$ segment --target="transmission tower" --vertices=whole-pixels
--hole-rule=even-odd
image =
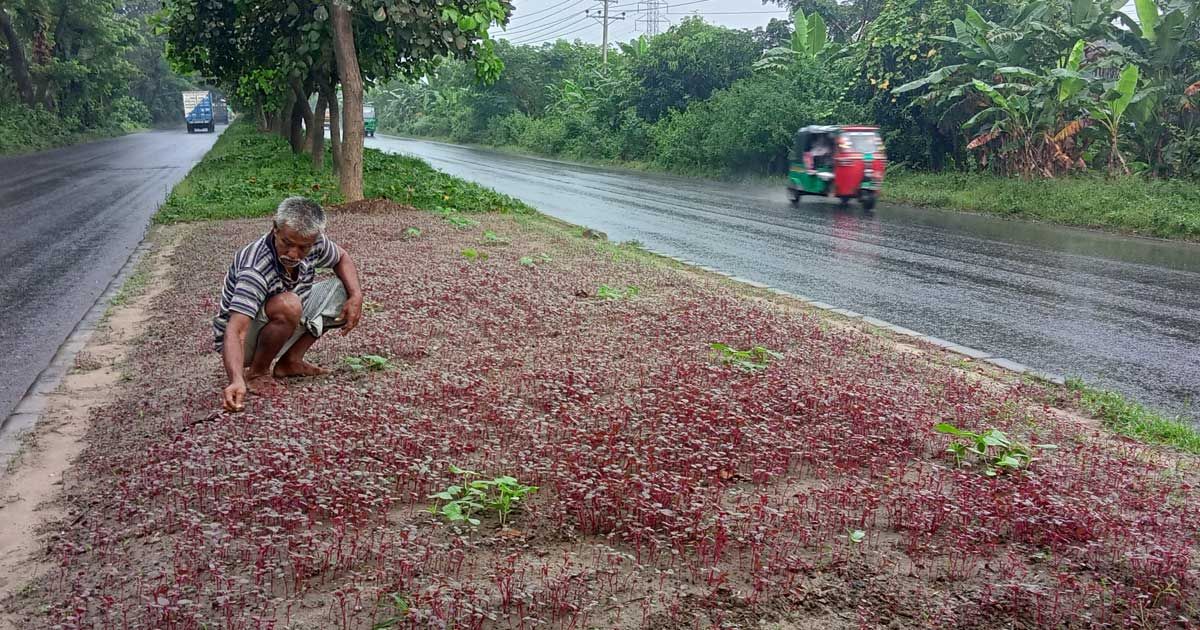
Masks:
[[[601,23],[603,28],[602,55],[603,63],[607,64],[609,33],[609,27],[613,22],[626,19],[626,12],[621,12],[619,16],[610,13],[610,5],[616,4],[617,0],[597,0],[601,5],[600,9],[584,11],[586,16],[596,19]]]
[[[634,22],[638,30],[650,36],[657,35],[662,32],[662,27],[667,21],[666,15],[669,9],[667,0],[640,0],[638,10],[638,16]]]

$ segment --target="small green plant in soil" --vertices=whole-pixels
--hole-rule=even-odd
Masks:
[[[481,476],[478,472],[462,469],[452,465],[448,468],[451,473],[461,477],[465,480],[460,484],[452,485],[441,491],[428,497],[437,501],[429,510],[453,523],[466,522],[472,525],[480,525],[480,520],[475,516],[494,512],[499,516],[501,528],[505,526],[511,512],[524,497],[538,490],[537,486],[524,485],[512,476],[501,476],[491,479],[468,479]]]
[[[366,354],[368,355],[350,356],[345,358],[344,362],[353,372],[374,371],[384,371],[395,367],[388,358],[382,356]]]
[[[468,218],[460,216],[451,215],[446,217],[446,220],[449,224],[458,229],[469,229],[478,226],[478,222]]]
[[[936,432],[952,435],[962,441],[951,441],[946,450],[953,455],[957,466],[980,465],[987,476],[996,476],[1000,470],[1019,470],[1033,461],[1033,449],[1028,446],[1010,438],[1002,431],[992,428],[982,433],[977,433],[960,429],[949,423],[940,423],[934,426]],[[1040,444],[1035,447],[1040,450],[1057,450],[1057,444]]]
[[[538,264],[551,262],[553,260],[548,254],[540,253],[533,256],[524,256],[519,259],[519,264],[528,267],[532,267]]]
[[[627,299],[635,297],[640,293],[640,289],[636,286],[628,286],[623,289],[619,289],[602,284],[597,290],[597,297],[604,299]]]
[[[481,239],[481,243],[485,245],[493,245],[498,246],[503,245],[507,245],[511,242],[506,238],[490,230],[485,230]]]
[[[415,227],[410,227],[404,230],[403,235],[406,238],[411,239],[420,237],[421,233],[422,233],[420,229]]]
[[[473,248],[465,248],[461,253],[463,257],[472,262],[479,261],[483,261],[488,259],[488,254],[483,251],[477,250]]]
[[[746,350],[738,350],[723,343],[711,343],[710,346],[714,359],[721,364],[725,364],[749,371],[759,371],[767,368],[772,360],[781,359],[784,355],[761,346],[755,346]]]
[[[399,593],[389,593],[387,599],[391,609],[391,616],[377,622],[372,626],[372,630],[384,630],[396,627],[403,624],[409,614],[411,607],[407,599]]]

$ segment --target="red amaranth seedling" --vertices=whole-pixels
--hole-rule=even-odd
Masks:
[[[399,235],[396,216],[334,215],[330,232],[358,259],[372,309],[352,336],[329,335],[314,347],[315,360],[329,366],[348,356],[394,357],[404,368],[290,382],[285,394],[254,397],[243,415],[212,414],[221,377],[206,328],[223,259],[188,260],[176,269],[129,364],[134,382],[94,418],[85,452],[65,483],[68,518],[51,546],[60,569],[43,582],[49,601],[48,626],[102,628],[434,627],[559,628],[637,624],[663,627],[758,626],[770,610],[824,610],[867,626],[998,627],[1166,627],[1194,619],[1200,584],[1196,560],[1200,514],[1196,476],[1164,451],[1103,437],[1057,417],[1039,386],[967,376],[873,336],[760,300],[747,301],[725,286],[633,260],[619,261],[499,218],[485,223],[514,242],[483,265],[463,264],[460,252],[480,238],[430,214],[406,213],[398,223],[421,230],[420,239]],[[428,513],[428,497],[454,482],[443,470],[447,460],[478,470],[501,471],[541,490],[522,509],[518,531],[484,528],[457,532]],[[935,423],[994,428],[1023,442],[1060,444],[1055,454],[993,478],[953,466]],[[261,221],[192,229],[177,251],[224,251],[260,233]],[[703,352],[713,338],[735,348],[772,348],[768,369],[735,370]],[[644,288],[637,300],[587,300],[602,283]],[[524,267],[517,252],[549,251],[555,264]]]

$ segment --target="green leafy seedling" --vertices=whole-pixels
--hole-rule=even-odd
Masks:
[[[405,229],[403,233],[404,237],[409,238],[415,238],[420,237],[421,233],[422,233],[420,229],[415,227],[410,227]]]
[[[391,606],[393,613],[391,617],[377,622],[372,626],[372,630],[386,630],[397,626],[403,623],[410,611],[411,607],[406,598],[398,593],[390,593],[389,595]]]
[[[995,476],[1002,470],[1014,471],[1025,467],[1034,461],[1033,450],[1048,451],[1058,449],[1056,444],[1039,444],[1032,447],[1012,439],[999,429],[991,428],[982,433],[978,433],[961,429],[951,424],[943,422],[934,426],[934,430],[940,433],[951,435],[958,439],[947,446],[947,452],[952,454],[958,467],[980,464],[985,475],[990,477]]]
[[[640,289],[636,286],[628,286],[623,289],[618,289],[602,284],[597,290],[597,297],[604,299],[614,300],[621,299],[627,299],[635,297],[640,293]]]
[[[477,250],[473,248],[468,248],[461,251],[463,257],[470,261],[482,261],[487,260],[488,256],[486,252]]]
[[[458,229],[469,229],[478,225],[478,222],[465,217],[452,215],[446,217],[446,221],[454,227]]]
[[[483,232],[482,240],[482,244],[489,245],[507,245],[511,242],[506,238],[500,236],[492,231],[488,230]]]
[[[505,526],[511,512],[521,500],[530,494],[537,491],[539,487],[522,484],[512,476],[501,476],[491,479],[473,479],[462,484],[451,485],[444,490],[428,497],[438,502],[430,507],[431,512],[440,516],[451,522],[466,522],[474,526],[480,525],[480,520],[475,515],[482,513],[494,512],[499,516],[501,527]],[[479,473],[450,465],[450,472],[461,477],[478,477]]]
[[[848,536],[849,541],[853,543],[861,543],[865,539],[866,535],[865,531],[861,530],[853,530]]]
[[[723,343],[711,343],[710,347],[714,359],[719,363],[733,366],[748,371],[759,371],[767,368],[771,361],[783,358],[782,354],[771,350],[759,345],[746,350],[738,350]]]
[[[532,267],[538,264],[551,262],[552,258],[547,254],[541,253],[535,255],[520,257],[519,262],[522,266]]]
[[[344,358],[344,363],[348,365],[352,371],[358,372],[367,371],[384,371],[395,367],[388,358],[377,355],[362,355],[358,356],[352,356]]]

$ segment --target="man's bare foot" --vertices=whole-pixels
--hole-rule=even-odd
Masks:
[[[252,395],[270,395],[280,387],[280,383],[269,373],[257,373],[247,369],[245,372],[245,379],[248,391]]]
[[[329,370],[302,360],[297,363],[280,361],[276,365],[273,373],[276,378],[303,377],[326,375],[331,372]]]

